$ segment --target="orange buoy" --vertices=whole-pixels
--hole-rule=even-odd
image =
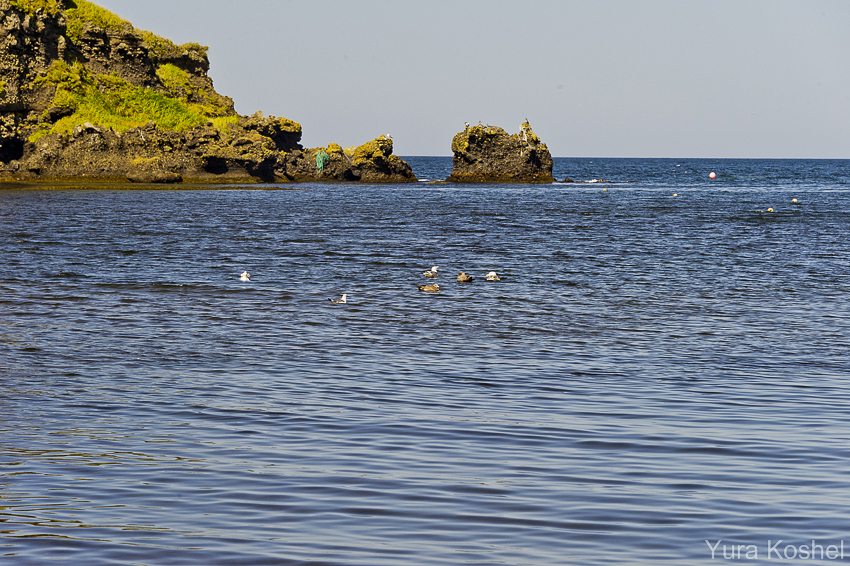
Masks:
[[[711,172],[709,175],[710,180],[711,179],[715,179],[716,177],[716,176],[715,172]]]

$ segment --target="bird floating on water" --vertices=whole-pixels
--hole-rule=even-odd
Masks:
[[[439,275],[437,275],[437,269],[440,267],[435,265],[430,270],[423,272],[422,276],[429,278],[435,278]]]
[[[421,291],[434,292],[438,292],[439,290],[439,284],[435,283],[434,284],[428,285],[417,285],[418,289]]]
[[[457,281],[460,282],[469,282],[473,281],[473,277],[469,275],[464,272],[461,272],[457,277]]]
[[[240,276],[240,280],[243,281],[250,281],[250,275],[247,271],[243,271]]]
[[[495,271],[492,271],[486,274],[486,280],[489,281],[500,281],[499,277]]]
[[[338,299],[329,298],[329,301],[334,304],[343,304],[347,303],[347,294],[344,294]]]

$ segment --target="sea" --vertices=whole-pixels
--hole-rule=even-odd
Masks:
[[[451,157],[406,157],[421,181],[410,184],[320,184],[136,188],[132,186],[0,186],[0,565],[166,566],[637,565],[798,564],[850,562],[850,160],[808,160],[556,158],[554,184],[448,184]],[[469,284],[455,281],[461,271],[475,278]],[[422,274],[439,265],[436,280]],[[418,289],[437,282],[436,293]]]

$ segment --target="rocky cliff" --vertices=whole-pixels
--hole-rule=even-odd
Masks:
[[[391,182],[416,181],[409,166],[392,153],[392,140],[382,137],[350,151],[336,152],[333,146],[306,151],[300,144],[302,125],[284,118],[237,115],[232,100],[214,91],[205,47],[195,44],[177,45],[149,32],[135,29],[130,23],[86,0],[0,0],[0,178],[29,180],[80,179],[149,182],[232,182],[305,180]]]
[[[455,135],[452,142],[453,160],[453,170],[447,181],[454,182],[493,183],[546,183],[554,181],[552,174],[554,162],[547,147],[532,130],[529,122],[524,122],[519,133],[510,135],[503,129],[496,126],[467,126],[465,130]]]

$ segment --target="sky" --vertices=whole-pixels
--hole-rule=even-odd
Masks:
[[[451,155],[451,138],[468,123],[497,125],[514,134],[526,118],[555,157],[850,158],[850,0],[431,0],[423,3],[400,0],[143,0],[93,0],[142,29],[162,35],[179,44],[192,41],[209,46],[210,75],[218,92],[233,98],[238,113],[282,116],[302,123],[304,147],[360,145],[382,134],[392,134],[396,155]]]

